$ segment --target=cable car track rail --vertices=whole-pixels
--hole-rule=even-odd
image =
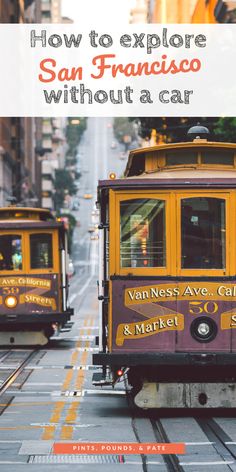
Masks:
[[[137,441],[141,444],[142,442],[159,443],[170,443],[168,436],[159,419],[153,419],[151,416],[152,413],[147,411],[147,417],[137,417],[136,414],[138,410],[133,407],[133,403],[128,386],[127,377],[124,377],[124,382],[126,393],[126,397],[131,416],[131,423],[133,431]],[[174,455],[163,455],[165,465],[168,472],[184,472],[184,470],[180,464],[177,456],[173,454]],[[143,472],[149,472],[148,466],[152,464],[148,464],[147,455],[143,454],[140,454],[142,462]],[[145,428],[142,422],[142,419],[147,420],[146,426]],[[151,428],[148,427],[150,424]]]
[[[196,420],[199,425],[211,443],[212,442],[213,446],[217,452],[222,458],[222,459],[226,461],[231,460],[236,460],[236,444],[232,440],[225,432],[217,422],[212,418],[196,418]],[[229,470],[234,470],[231,469],[229,464]]]
[[[6,350],[6,351],[1,352],[0,357],[1,355],[0,360],[0,368],[1,366],[5,360],[9,355],[11,351],[10,350]]]
[[[157,442],[164,443],[169,443],[170,441],[160,421],[161,420],[155,420],[150,418],[150,420],[156,440]],[[184,470],[180,464],[179,465],[179,460],[177,456],[173,454],[174,455],[171,454],[167,455],[163,455],[164,461],[167,468],[168,472],[184,472]]]
[[[194,418],[209,441],[209,445],[213,448],[219,457],[217,463],[222,465],[230,471],[235,470],[236,460],[236,444],[224,430],[219,426],[214,418],[208,418],[192,417]],[[139,443],[146,442],[169,443],[171,442],[160,419],[158,418],[152,418],[150,413],[147,412],[147,416],[134,416],[135,412],[134,409],[131,413],[132,417],[132,426],[136,439]],[[185,456],[180,458],[176,455],[172,454],[166,454],[162,455],[166,469],[165,470],[169,472],[183,472],[187,470],[190,464],[188,456],[191,453],[187,451]],[[149,466],[152,467],[152,458],[149,462],[149,455],[141,454],[143,472],[149,472]],[[205,461],[200,462],[196,459],[200,468],[204,465]],[[216,464],[216,462],[210,462],[206,465],[211,465]],[[175,442],[181,442],[181,435],[180,439]]]
[[[6,380],[4,380],[2,384],[0,386],[0,396],[4,394],[6,391],[15,381],[22,372],[26,366],[36,355],[39,351],[39,349],[34,349],[36,350],[31,351],[27,357],[21,362],[21,364],[16,367],[11,373]]]
[[[149,442],[152,443],[171,443],[159,419],[146,418],[142,418],[132,417],[132,426],[135,436],[137,440],[140,444]],[[180,464],[177,455],[173,454],[163,454],[162,456],[166,468],[165,470],[169,472],[184,472],[183,468]],[[149,465],[151,468],[152,461],[149,462],[148,458],[149,454],[141,454],[142,464],[144,472],[149,472]],[[148,423],[144,424],[142,421],[142,419],[146,419]],[[148,426],[152,426],[149,430]],[[153,457],[151,453],[150,451],[150,456]],[[141,418],[141,422],[139,421]]]

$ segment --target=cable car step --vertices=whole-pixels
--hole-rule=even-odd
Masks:
[[[66,322],[64,326],[62,326],[64,327],[60,329],[60,332],[69,332],[71,330],[74,323],[74,322],[69,321],[67,322]]]
[[[95,386],[102,386],[113,385],[113,382],[109,376],[104,377],[104,374],[101,372],[97,372],[93,374],[92,380],[92,384]]]

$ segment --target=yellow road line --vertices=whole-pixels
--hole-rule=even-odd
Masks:
[[[80,402],[74,402],[69,406],[65,421],[65,423],[75,423],[77,416]],[[62,401],[60,402],[56,402],[49,423],[59,423],[61,416],[63,410],[66,402]],[[73,426],[69,424],[64,424],[61,428],[60,439],[66,440],[67,439],[71,439],[73,435]],[[56,428],[57,427],[52,425],[44,427],[44,431],[42,435],[42,440],[49,440],[54,439]],[[62,391],[68,390],[70,388],[75,372],[74,370],[70,369],[67,374],[62,387]],[[84,320],[84,325],[82,330],[80,330],[80,335],[84,334],[85,330],[88,330],[89,335],[91,331],[88,327],[93,325],[94,321],[94,318],[90,316]],[[75,383],[75,389],[81,389],[84,381],[84,371],[79,371]],[[79,351],[76,350],[72,352],[70,364],[74,366],[78,363]],[[81,365],[86,364],[88,352],[83,352],[81,359]],[[76,349],[82,346],[81,340],[76,343]],[[86,340],[85,347],[89,347],[89,341]]]
[[[91,320],[91,328],[97,319],[97,316],[93,316]]]
[[[55,426],[46,426],[44,429],[44,431],[42,435],[42,440],[50,440],[54,439],[55,432],[56,428]]]
[[[73,402],[70,406],[68,410],[67,417],[66,415],[65,423],[75,423],[75,422],[77,415],[77,411],[80,404],[79,400],[78,402]]]
[[[0,406],[6,406],[8,405],[8,408],[15,407],[21,406],[19,407],[26,406],[26,407],[33,406],[46,405],[55,404],[55,402],[51,401],[47,402],[34,402],[18,403],[14,403],[3,405],[5,404],[0,404]]]
[[[77,417],[78,411],[78,409],[80,405],[80,401],[71,404],[68,410],[68,412],[65,421],[67,423],[75,423]],[[84,381],[85,371],[79,371],[76,378],[75,387],[76,390],[80,390],[82,387]],[[81,364],[86,364],[86,362],[88,354],[89,353],[85,352],[82,355],[81,360]],[[71,439],[73,434],[73,430],[72,428],[71,435],[72,436],[68,436],[67,439]],[[88,341],[85,343],[88,344]]]
[[[69,388],[74,375],[74,371],[72,369],[68,371],[66,377],[62,386],[62,390],[68,390]],[[77,362],[79,354],[79,351],[74,351],[72,354],[70,364],[71,362],[71,365],[75,366]],[[76,345],[76,349],[77,348],[81,347],[81,341],[78,341]]]
[[[35,426],[29,425],[25,425],[27,426],[22,426],[6,427],[0,427],[1,432],[2,431],[7,430],[19,430],[34,429],[38,429],[43,427],[39,425],[33,425]]]
[[[49,422],[50,423],[58,423],[60,419],[62,411],[63,411],[65,405],[65,401],[57,401],[55,405],[51,416]],[[42,440],[49,440],[54,438],[55,431],[56,427],[54,426],[46,426],[42,435]]]
[[[53,412],[50,419],[50,423],[57,423],[59,421],[60,417],[65,405],[65,401],[57,401],[55,405],[53,411]]]
[[[80,371],[78,374],[76,381],[76,390],[80,390],[82,387],[84,380],[85,374],[84,376],[84,371]]]
[[[75,365],[77,361],[79,353],[78,351],[74,351],[71,357],[71,365]]]
[[[80,404],[80,401],[73,403],[69,408],[65,421],[67,423],[75,423],[77,418],[79,408]],[[76,378],[75,387],[76,390],[81,390],[84,382],[85,376],[85,371],[79,371]],[[73,433],[73,426],[70,431],[68,428],[66,431],[66,438],[61,435],[61,439],[72,439]],[[88,354],[88,352],[84,351],[81,357],[81,363],[82,365],[86,365]],[[89,325],[92,326],[94,322],[94,318],[89,318],[88,321]],[[85,345],[88,349],[90,342],[86,341]],[[88,334],[90,334],[91,330],[89,328],[88,330]]]
[[[78,341],[77,341],[76,345],[76,349],[82,347],[82,341],[80,340]],[[84,332],[83,330],[81,334],[82,334],[83,336]],[[78,353],[78,351],[76,351],[74,352]]]
[[[78,372],[76,382],[76,390],[77,390],[81,389],[83,384],[85,375],[85,370],[84,372],[83,370]],[[81,357],[81,363],[82,365],[86,365],[88,356],[88,351],[84,351]],[[86,341],[85,346],[87,349],[89,346],[89,341]]]
[[[71,438],[71,437],[73,433],[73,426],[65,425],[63,425],[61,430],[60,439],[66,440]]]
[[[98,307],[98,300],[97,299],[93,302],[92,307],[92,309],[97,309]]]
[[[74,371],[73,370],[69,370],[66,376],[66,378],[62,386],[62,391],[68,390],[71,382],[74,375]]]

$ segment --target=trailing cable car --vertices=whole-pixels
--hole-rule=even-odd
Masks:
[[[209,141],[209,131],[204,126],[191,127],[188,133],[188,142],[165,144],[130,151],[124,178],[116,179],[114,173],[110,180],[99,181],[98,200],[101,212],[99,297],[100,311],[99,352],[93,355],[93,363],[101,366],[103,372],[94,374],[93,383],[97,385],[115,384],[117,380],[127,373],[128,383],[132,386],[135,404],[142,408],[177,408],[236,407],[236,182],[236,144]]]
[[[55,220],[49,210],[44,209],[12,207],[0,208],[0,344],[31,345],[44,345],[52,335],[69,321],[73,311],[68,305],[67,249],[67,235],[63,222]]]

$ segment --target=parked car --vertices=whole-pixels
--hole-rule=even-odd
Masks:
[[[91,233],[93,233],[95,231],[95,227],[94,224],[90,224],[88,228],[88,232]]]
[[[88,192],[87,192],[85,193],[84,194],[84,199],[92,199],[93,197],[92,193]]]
[[[95,232],[91,234],[90,239],[93,240],[98,240],[99,238],[99,234],[96,232]]]

